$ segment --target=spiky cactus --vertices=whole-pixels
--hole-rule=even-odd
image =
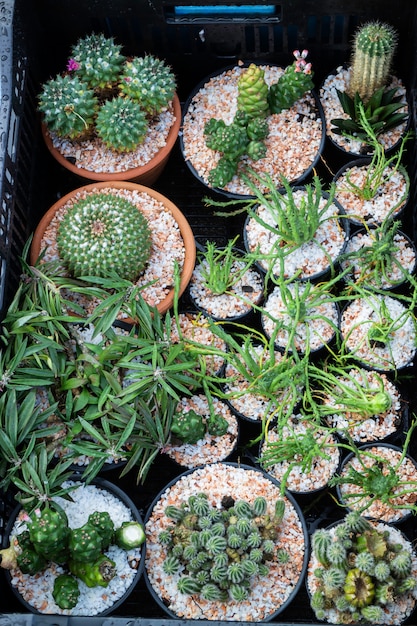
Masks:
[[[37,553],[41,555],[47,560],[53,560],[66,549],[69,539],[69,530],[66,516],[63,511],[58,511],[48,507],[40,511],[35,511],[28,523],[29,536],[32,544]]]
[[[77,77],[73,77],[69,75],[59,75],[43,84],[40,94],[38,108],[43,115],[43,119],[49,130],[55,133],[60,137],[72,139],[79,139],[91,133],[93,128],[96,112],[98,108],[98,99],[88,85]]]
[[[96,132],[99,137],[107,147],[118,152],[130,152],[144,141],[148,128],[148,121],[145,113],[136,102],[129,98],[119,96],[109,100],[105,101],[99,109],[96,118]]]
[[[184,443],[194,444],[203,438],[206,432],[206,427],[204,422],[202,416],[191,409],[191,410],[174,414],[170,432]]]
[[[378,89],[386,85],[391,70],[392,60],[397,46],[397,34],[391,25],[377,21],[371,21],[359,27],[355,34],[351,64],[351,73],[348,90],[349,95],[353,97],[357,93],[366,102]]]
[[[91,193],[72,205],[64,216],[60,223],[57,239],[59,254],[73,276],[79,277],[84,275],[105,276],[112,272],[128,280],[134,280],[145,266],[149,258],[151,247],[151,238],[150,229],[146,219],[136,206],[123,197],[110,193]]]
[[[288,109],[308,91],[314,88],[314,84],[312,79],[313,75],[311,68],[311,63],[307,63],[305,60],[308,54],[307,50],[300,51],[296,49],[294,52],[295,60],[292,65],[287,66],[283,75],[279,78],[278,82],[269,87],[268,98],[269,106],[272,113],[280,113],[283,109]]]
[[[121,92],[131,98],[138,103],[148,116],[153,116],[158,114],[169,105],[173,98],[176,87],[176,81],[175,76],[170,66],[165,63],[165,61],[149,54],[142,57],[135,57],[131,60],[125,63],[119,82],[119,88]]]
[[[102,89],[110,87],[117,83],[125,58],[121,51],[121,46],[115,42],[113,37],[106,37],[103,33],[97,34],[93,33],[79,39],[75,45],[71,48],[71,57],[68,63],[68,69],[73,71],[85,81],[88,85],[94,89]]]

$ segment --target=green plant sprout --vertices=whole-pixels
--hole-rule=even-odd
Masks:
[[[394,213],[407,197],[409,192],[410,182],[408,174],[406,170],[401,164],[405,149],[405,144],[412,137],[412,133],[408,132],[401,140],[399,148],[391,157],[388,157],[383,146],[379,141],[376,133],[369,121],[366,115],[364,106],[361,102],[358,106],[358,123],[367,137],[367,141],[372,149],[372,158],[370,162],[366,167],[366,175],[364,181],[361,186],[354,183],[349,172],[346,173],[346,189],[358,197],[364,200],[369,200],[375,197],[379,192],[380,188],[394,176],[397,171],[400,171],[406,182],[406,186],[403,195],[391,210],[390,214]],[[354,135],[350,135],[354,139],[358,138]],[[344,186],[339,189],[345,191]]]
[[[245,274],[253,263],[252,258],[246,258],[246,255],[240,253],[235,250],[235,245],[239,237],[238,235],[233,239],[229,240],[224,248],[218,248],[214,242],[207,242],[205,252],[199,255],[201,266],[201,274],[204,282],[204,286],[215,295],[220,295],[228,292]]]
[[[352,363],[349,367],[341,366],[336,363],[317,366],[312,362],[308,367],[309,386],[312,391],[312,399],[316,406],[317,414],[323,417],[339,412],[348,412],[351,418],[361,420],[386,412],[390,409],[392,402],[390,394],[385,390],[384,383],[380,375],[376,373],[378,387],[371,387],[368,380],[360,375],[360,368]],[[331,399],[331,403],[323,402]]]
[[[348,279],[367,288],[375,287],[383,289],[385,285],[394,286],[398,283],[412,279],[410,273],[396,257],[399,247],[396,238],[401,225],[401,221],[387,218],[380,225],[370,228],[367,224],[364,228],[371,244],[363,245],[358,249],[346,252],[340,259],[342,265],[352,267]],[[396,269],[398,270],[397,278],[391,277],[391,272]]]
[[[388,464],[386,458],[367,449],[359,449],[348,436],[349,443],[339,445],[354,453],[360,465],[360,471],[350,464],[345,474],[339,474],[332,477],[329,483],[330,486],[350,485],[358,487],[359,491],[352,492],[344,491],[343,497],[348,506],[354,507],[360,514],[364,514],[375,501],[379,501],[394,510],[407,510],[417,514],[417,505],[415,504],[416,480],[412,478],[405,478],[401,476],[400,468],[405,459],[412,435],[417,425],[415,418],[406,435],[399,458],[394,465]],[[373,461],[369,467],[366,463],[365,459]],[[397,501],[403,497],[403,504]],[[362,506],[358,506],[360,502],[364,502]]]

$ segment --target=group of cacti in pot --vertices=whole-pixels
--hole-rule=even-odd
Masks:
[[[69,474],[74,460],[81,455],[90,458],[83,475],[88,482],[102,469],[106,458],[124,462],[123,475],[135,469],[142,482],[172,437],[191,444],[201,441],[207,428],[220,437],[226,428],[220,415],[212,414],[206,427],[196,412],[175,413],[180,394],[189,395],[202,387],[205,394],[231,400],[233,396],[224,391],[222,374],[207,374],[205,359],[217,353],[247,378],[249,392],[264,397],[269,408],[280,392],[290,388],[293,392],[286,407],[261,421],[261,440],[274,420],[281,429],[298,403],[314,428],[329,414],[314,386],[323,388],[332,377],[332,360],[344,371],[358,368],[342,341],[326,353],[320,373],[308,347],[301,354],[290,339],[280,363],[270,360],[267,371],[260,371],[251,353],[240,348],[234,334],[207,319],[205,323],[227,343],[227,352],[181,337],[177,343],[170,342],[170,333],[178,321],[178,270],[173,312],[161,315],[141,299],[141,290],[131,283],[147,262],[150,247],[149,226],[139,213],[132,224],[131,208],[121,198],[105,199],[104,216],[99,193],[94,203],[79,201],[77,223],[63,219],[59,236],[60,259],[75,278],[62,274],[60,264],[39,262],[33,267],[24,260],[20,286],[2,324],[0,423],[0,483],[3,489],[11,489],[21,503],[30,502],[32,510],[52,500]],[[143,140],[147,117],[166,107],[176,86],[171,71],[150,56],[126,60],[112,41],[96,35],[75,45],[67,74],[47,82],[40,98],[40,108],[50,129],[72,139],[94,132],[116,151],[130,150]],[[331,542],[324,530],[313,537],[313,551],[320,564],[317,569],[318,588],[312,592],[312,606],[319,619],[327,618],[326,610],[333,608],[346,622],[382,623],[382,607],[415,590],[417,580],[412,557],[358,514],[350,514],[351,527],[342,524],[335,532],[344,548],[333,566],[327,548]],[[232,176],[243,153],[255,160],[262,158],[267,131],[266,114],[282,111],[313,86],[311,68],[305,61],[306,53],[297,53],[295,63],[287,68],[278,84],[267,89],[262,71],[252,63],[242,77],[236,116],[230,127],[214,119],[206,126],[206,145],[224,154],[210,181],[219,188]],[[368,143],[405,120],[403,103],[393,90],[385,90],[395,39],[391,28],[372,23],[359,32],[352,74],[364,77],[368,92],[352,80],[350,94],[338,94],[347,118],[333,122],[338,132],[359,137]],[[45,547],[47,539],[55,550],[58,532],[66,535],[71,553],[70,570],[82,579],[95,576],[103,544],[99,538],[86,567],[78,564],[77,549],[85,544],[59,518],[58,523],[48,520],[48,532],[35,530],[44,515],[59,515],[46,507],[29,527],[28,542],[16,564],[28,568],[31,560],[52,559]],[[390,409],[391,399],[379,386],[372,388],[357,383],[358,407],[350,396],[345,408],[349,417],[359,421],[376,416],[375,402],[382,409]],[[309,322],[308,298],[290,296],[289,280],[267,271],[268,278],[286,294],[293,341],[296,322]],[[109,228],[120,230],[121,240],[109,250],[100,245],[92,252],[91,239],[83,239],[84,226],[95,209],[95,228],[100,236],[111,211],[113,222]],[[337,297],[324,284],[310,286],[317,303],[317,290],[327,298],[342,302],[368,296],[367,287],[349,284]],[[102,56],[113,61],[106,65],[106,74],[83,59],[94,39],[99,43]],[[400,296],[411,315],[416,300],[417,286],[412,275],[405,271],[402,276],[413,294]],[[100,302],[87,316],[69,296],[68,292]],[[76,593],[64,578],[56,593],[64,603]],[[378,152],[382,161],[370,163],[390,177],[392,160]],[[236,326],[235,333],[252,337],[262,344],[261,334],[243,326]],[[282,261],[295,241],[278,244],[275,257]],[[121,312],[136,322],[132,328],[114,326]],[[340,447],[360,453],[357,444],[348,434]],[[390,264],[389,251],[376,236],[384,263]],[[341,412],[345,393],[342,385],[335,395]],[[143,88],[142,67],[151,76],[149,89]],[[401,478],[384,497],[395,499],[395,490],[402,486]],[[183,522],[184,511],[171,510],[172,519]],[[179,566],[174,547],[167,568]],[[274,336],[264,343],[265,351],[274,351]],[[260,500],[250,515],[260,517],[263,504]],[[341,280],[332,266],[332,287]],[[39,394],[46,391],[47,406],[41,405]],[[246,210],[253,211],[254,200],[244,201]],[[194,588],[188,578],[184,583],[186,593]],[[10,566],[3,550],[1,566]],[[376,226],[384,234],[388,221]],[[67,101],[63,109],[57,106],[57,99]],[[33,467],[39,470],[40,480],[34,479]],[[255,263],[256,252],[246,258]],[[306,390],[300,393],[294,379]],[[89,528],[88,543],[94,543]],[[296,248],[306,242],[295,240]],[[408,505],[415,512],[414,499]],[[390,320],[393,328],[399,320]]]

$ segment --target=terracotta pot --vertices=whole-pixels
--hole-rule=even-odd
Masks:
[[[178,136],[181,124],[181,104],[177,94],[174,94],[173,103],[175,121],[168,134],[166,145],[145,165],[132,168],[123,172],[96,172],[79,167],[70,161],[64,156],[53,145],[52,141],[45,124],[42,124],[42,134],[47,147],[54,158],[65,168],[83,179],[94,181],[129,181],[147,185],[153,184],[161,174],[167,162]]]
[[[158,201],[163,203],[170,211],[178,225],[185,247],[185,257],[181,275],[179,295],[183,293],[190,280],[195,265],[196,251],[194,236],[190,226],[184,215],[174,203],[158,192],[150,188],[130,182],[116,181],[114,182],[104,182],[94,183],[80,187],[67,194],[58,200],[45,214],[40,221],[34,233],[30,251],[30,260],[31,264],[35,264],[42,250],[42,239],[45,232],[57,211],[67,203],[74,195],[83,191],[89,191],[107,188],[126,189],[138,192],[144,192]],[[160,313],[164,313],[172,306],[174,298],[174,289],[172,288],[168,293],[164,299],[157,304],[157,308]]]

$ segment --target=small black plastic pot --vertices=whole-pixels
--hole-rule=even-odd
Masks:
[[[373,268],[369,266],[369,274],[366,274],[366,282],[364,286],[372,286],[389,291],[397,290],[407,285],[407,275],[411,276],[415,274],[417,265],[417,249],[415,244],[407,234],[399,230],[395,233],[399,240],[403,242],[405,247],[411,250],[414,261],[410,269],[404,268],[404,273],[401,280],[395,280],[394,277],[390,283],[386,279],[382,282],[380,273],[378,273],[381,282],[372,281]],[[355,231],[349,238],[345,252],[349,255],[349,246],[351,241],[358,240],[366,237],[379,228],[376,226],[368,229],[364,227]],[[346,283],[353,283],[357,282],[353,272],[351,272],[343,277]],[[362,267],[365,261],[353,259],[356,268]],[[391,250],[392,257],[397,259],[400,264],[401,260],[395,254],[395,249]],[[365,242],[364,248],[365,250],[369,247]],[[347,264],[342,261],[342,269]],[[375,267],[375,272],[377,271]]]
[[[324,112],[319,97],[313,89],[311,93],[313,96],[317,118],[320,118],[322,125],[322,134],[319,147],[309,167],[301,174],[290,180],[291,184],[302,184],[312,173],[319,163],[324,148],[326,136]],[[209,190],[220,194],[229,199],[235,199],[240,200],[254,197],[249,194],[242,194],[230,192],[223,188],[213,187],[205,180],[189,160],[185,156],[186,152],[183,133],[180,133],[179,138],[181,152],[187,166],[192,174]],[[188,113],[193,100],[200,90],[213,78],[236,67],[234,64],[211,73],[199,82],[191,92],[185,102],[183,107],[182,126],[183,128]],[[246,61],[239,67],[248,67],[252,62]],[[254,63],[259,65],[259,63],[253,62]]]
[[[107,594],[111,601],[112,596],[116,598],[112,603],[102,610],[98,606],[95,614],[93,608],[90,608],[89,616],[106,616],[117,610],[127,599],[132,592],[142,576],[145,564],[146,542],[134,551],[129,551],[135,560],[139,557],[136,570],[130,584],[126,589],[122,586],[118,591],[116,586],[111,594],[112,580],[107,588],[101,587],[92,588],[98,592],[98,598]],[[143,526],[143,521],[140,513],[133,501],[123,490],[116,485],[101,478],[94,478],[90,484],[115,497],[131,512],[131,519],[137,522]],[[44,614],[43,612],[35,608],[21,595],[18,589],[12,582],[16,574],[15,570],[4,570],[7,582],[13,593],[28,612],[35,614]],[[3,540],[3,548],[8,547],[11,534],[18,516],[23,507],[19,504],[11,514],[6,527]],[[77,606],[70,610],[62,610],[62,614],[71,616],[84,615],[81,595]],[[36,584],[36,575],[32,577],[34,581],[34,597],[39,596],[39,589]],[[53,573],[48,577],[51,588],[55,577]],[[76,474],[71,480],[76,483],[81,482]],[[105,510],[112,514],[111,504],[107,504]],[[117,586],[117,574],[113,580]],[[128,552],[126,552],[126,559],[128,559]],[[51,609],[45,611],[50,613]],[[43,589],[42,598],[44,593]]]
[[[338,260],[345,250],[350,233],[350,222],[345,216],[345,212],[343,207],[335,198],[332,203],[337,207],[340,218],[338,221],[344,232],[344,241],[337,256],[332,262],[326,257],[328,264],[324,269],[319,269],[308,274],[302,269],[303,262],[301,258],[296,271],[301,270],[300,274],[291,275],[285,268],[285,256],[283,261],[284,265],[284,277],[289,280],[290,279],[315,282],[323,281],[329,278],[338,269]],[[254,253],[254,246],[249,244],[248,235],[248,227],[251,220],[256,219],[248,215],[245,221],[243,229],[243,239],[246,251],[249,253]],[[297,248],[303,250],[305,262],[309,265],[312,255],[309,254],[309,241],[304,245]],[[258,268],[263,274],[268,275],[268,270],[261,258],[260,260],[254,262]],[[302,190],[306,187],[300,186],[294,186],[293,191]],[[327,198],[329,194],[323,191],[323,197]],[[285,196],[285,188],[279,191]],[[294,252],[297,250],[295,247]],[[276,273],[273,274],[277,277]]]
[[[409,509],[398,509],[400,510],[391,509],[393,514],[389,514],[388,505],[383,516],[373,515],[366,509],[360,514],[364,517],[375,520],[382,521],[388,524],[397,524],[406,521],[414,513]],[[384,461],[375,461],[379,465],[383,462],[385,467],[389,462],[382,456],[386,450],[392,450],[400,456],[402,452],[402,448],[389,443],[375,442],[358,447],[358,451],[368,451],[378,449],[381,450],[381,453],[377,450],[376,455],[380,454]],[[342,489],[340,485],[336,485],[336,490],[339,503],[349,511],[355,510],[358,507],[349,506],[349,499],[345,499]],[[355,452],[352,452],[346,456],[341,464],[339,474],[342,476],[343,472],[356,456]],[[414,467],[415,481],[417,481],[417,462],[407,452],[403,461]],[[360,473],[362,467],[356,469]],[[403,503],[408,503],[407,497]]]
[[[243,499],[252,503],[256,496],[264,496],[271,506],[271,497],[275,501],[281,498],[279,483],[259,469],[246,465],[234,463],[214,463],[182,474],[168,483],[152,502],[145,516],[145,526],[147,534],[147,555],[144,576],[145,583],[152,597],[165,614],[174,619],[201,619],[221,621],[238,620],[239,603],[231,600],[224,602],[200,600],[197,594],[189,597],[189,601],[176,590],[176,575],[171,576],[164,582],[166,575],[162,568],[167,556],[167,549],[159,542],[158,538],[162,529],[175,523],[165,515],[165,507],[168,502],[176,507],[186,503],[189,497],[201,493],[207,493],[210,505],[221,508],[234,500]],[[262,617],[262,621],[271,621],[289,606],[296,596],[303,582],[307,567],[309,546],[307,527],[301,509],[291,494],[285,492],[285,515],[282,525],[284,534],[287,523],[292,530],[292,536],[297,538],[297,545],[291,555],[291,536],[278,537],[278,544],[288,548],[292,558],[288,563],[282,566],[287,579],[286,598],[281,604]],[[251,591],[254,595],[253,604],[254,609],[263,604],[260,594],[264,593],[266,599],[274,591],[269,587],[262,588],[262,578],[254,580]],[[245,616],[249,616],[248,602],[243,602]],[[245,617],[245,621],[261,621],[255,616]],[[303,562],[296,563],[295,552]],[[212,485],[211,489],[204,486],[206,481]],[[182,607],[173,609],[176,601]],[[269,607],[265,606],[261,610],[266,613]],[[303,547],[303,553],[301,557],[301,543]],[[298,528],[294,527],[296,519]]]
[[[407,196],[403,203],[397,207],[387,209],[386,214],[380,217],[370,214],[356,216],[351,214],[348,207],[343,202],[343,198],[338,197],[338,185],[341,189],[341,185],[339,181],[341,177],[354,168],[365,168],[370,165],[371,159],[368,157],[350,161],[342,166],[336,173],[333,180],[336,186],[336,196],[343,207],[347,220],[350,221],[353,226],[362,227],[364,223],[371,225],[377,225],[388,219],[391,220],[399,218],[405,211],[408,205],[410,194],[409,190]],[[404,167],[400,167],[399,170],[403,175],[408,184],[408,175]],[[380,197],[379,192],[376,197]],[[354,196],[353,192],[350,193]]]

